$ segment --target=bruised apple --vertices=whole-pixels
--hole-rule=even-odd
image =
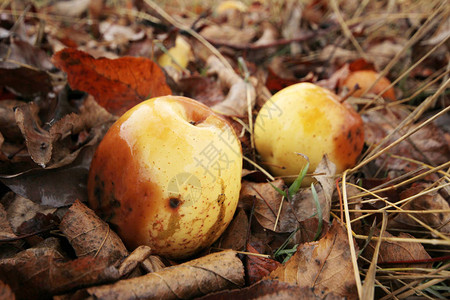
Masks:
[[[371,87],[374,82],[376,81],[380,74],[372,70],[359,70],[350,73],[346,79],[339,84],[341,88],[345,87],[351,91],[357,84],[360,88],[354,92],[351,96],[357,97],[361,97],[364,91]],[[368,91],[373,94],[378,94],[383,92],[382,97],[389,100],[394,101],[396,100],[395,92],[393,87],[388,88],[392,83],[384,76]]]
[[[185,258],[212,244],[223,232],[233,217],[239,197],[242,167],[242,152],[239,140],[234,131],[227,121],[199,102],[188,98],[176,96],[163,96],[142,102],[121,116],[109,130],[100,144],[92,160],[88,181],[88,197],[90,206],[115,229],[128,247],[132,249],[140,245],[149,245],[154,253],[173,259]]]
[[[297,83],[281,90],[270,98],[263,106],[256,117],[254,135],[256,148],[262,159],[264,164],[268,166],[273,175],[286,177],[288,182],[297,176],[307,162],[299,153],[306,155],[310,160],[310,170],[315,170],[325,153],[336,166],[339,173],[354,165],[362,149],[364,141],[363,124],[361,117],[350,105],[340,102],[338,96],[328,90],[311,83]]]

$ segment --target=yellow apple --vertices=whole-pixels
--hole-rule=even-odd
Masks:
[[[190,61],[193,57],[193,56],[190,44],[186,40],[178,35],[175,41],[175,46],[169,49],[167,53],[163,53],[158,59],[158,63],[161,67],[165,67],[170,66],[178,70],[185,69]]]
[[[309,157],[310,165],[310,170],[315,170],[325,153],[335,165],[338,173],[354,165],[362,149],[364,143],[363,122],[358,113],[353,110],[351,106],[345,103],[340,103],[338,96],[326,89],[310,83],[298,83],[285,88],[274,95],[263,105],[256,118],[254,132],[255,146],[263,161],[275,176],[286,176],[288,182],[297,176],[307,162],[298,152]]]
[[[164,96],[144,101],[127,112],[110,128],[96,151],[91,164],[88,181],[88,197],[90,206],[103,218],[109,222],[130,249],[143,245],[149,245],[154,253],[174,259],[185,258],[211,245],[222,233],[232,219],[238,202],[241,182],[242,162],[242,152],[240,142],[233,129],[226,120],[201,103],[188,98],[176,96]]]

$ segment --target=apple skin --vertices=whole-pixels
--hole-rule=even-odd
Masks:
[[[371,86],[375,82],[379,75],[378,73],[372,70],[358,70],[350,73],[344,81],[340,84],[341,88],[345,87],[350,90],[354,88],[356,84],[361,88],[357,90],[351,95],[354,97],[361,97],[363,92]],[[382,77],[377,83],[369,92],[377,95],[390,85],[392,83],[386,77]],[[382,97],[389,100],[394,101],[396,100],[395,92],[393,86],[385,91],[382,95]]]
[[[163,96],[142,102],[127,112],[116,121],[107,133],[96,151],[91,164],[88,180],[88,198],[90,207],[94,209],[98,215],[110,223],[129,248],[133,249],[140,245],[149,245],[154,253],[173,259],[179,259],[188,257],[211,245],[224,231],[233,217],[238,201],[241,183],[242,163],[242,149],[238,138],[229,123],[206,106],[192,99],[176,96]],[[215,160],[211,164],[210,156]]]
[[[285,181],[290,182],[298,175],[306,163],[305,158],[295,153],[302,153],[308,157],[310,162],[309,172],[314,171],[325,153],[336,166],[339,173],[354,165],[362,149],[364,142],[363,121],[357,112],[347,103],[340,103],[338,96],[328,90],[311,83],[297,83],[281,90],[274,95],[263,105],[256,118],[254,129],[255,146],[262,159],[264,165],[267,165],[272,174],[276,176],[287,176]]]

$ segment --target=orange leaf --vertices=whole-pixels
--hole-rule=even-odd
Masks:
[[[56,66],[64,70],[67,74],[69,83],[72,89],[76,89],[84,91],[93,95],[98,103],[112,113],[120,115],[143,100],[159,96],[171,94],[171,90],[166,83],[164,74],[156,63],[146,58],[130,57],[124,57],[116,59],[100,58],[96,59],[87,53],[71,48],[66,48],[54,54],[53,61]]]

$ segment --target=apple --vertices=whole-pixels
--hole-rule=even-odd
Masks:
[[[167,53],[163,53],[157,60],[158,64],[162,67],[166,67],[170,66],[179,71],[186,68],[189,62],[193,57],[193,56],[190,44],[181,36],[177,36],[175,42],[175,46],[169,49]]]
[[[149,245],[154,253],[173,259],[180,259],[190,256],[211,245],[222,233],[232,219],[237,205],[241,184],[242,162],[242,149],[238,138],[233,129],[226,120],[204,105],[192,99],[178,96],[163,96],[144,101],[131,109],[119,118],[109,130],[98,147],[91,163],[88,179],[88,199],[90,207],[94,209],[98,215],[109,222],[130,249],[134,249],[140,245]]]
[[[353,93],[352,96],[357,97],[361,97],[363,92],[367,89],[370,88],[379,76],[378,72],[371,70],[358,70],[350,73],[340,84],[341,88],[345,87],[351,91],[357,83],[360,88]],[[377,84],[368,91],[371,93],[377,95],[387,88],[391,83],[387,78],[383,76],[377,83]],[[382,94],[382,97],[389,100],[394,101],[396,100],[395,92],[392,86]]]
[[[271,97],[261,108],[255,121],[254,130],[254,136],[256,149],[262,159],[263,164],[267,166],[273,175],[285,177],[287,182],[294,180],[307,162],[299,153],[308,156],[310,164],[310,170],[314,171],[324,155],[327,154],[330,160],[336,165],[338,173],[354,165],[362,149],[364,142],[363,122],[360,116],[349,104],[340,102],[338,96],[326,89],[310,83],[297,83],[281,90]]]

